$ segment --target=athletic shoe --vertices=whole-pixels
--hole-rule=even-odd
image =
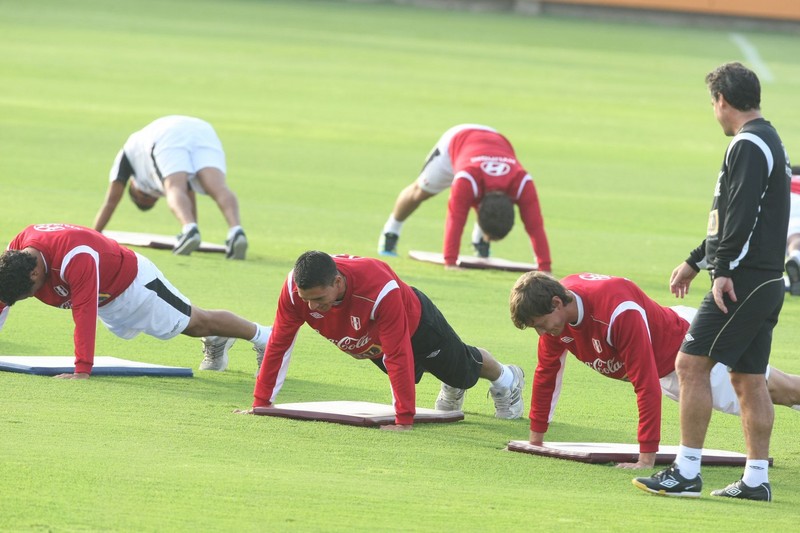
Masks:
[[[796,296],[800,295],[800,261],[794,257],[790,257],[785,264],[785,268],[789,281],[789,291],[792,295]]]
[[[200,370],[224,371],[228,365],[228,351],[235,341],[235,338],[231,338],[215,336],[202,337],[204,357],[200,365]]]
[[[672,464],[670,467],[659,472],[650,477],[644,477],[636,478],[632,480],[633,485],[640,489],[657,495],[679,497],[700,497],[702,486],[702,480],[699,474],[694,478],[690,480],[683,477],[677,468],[676,464]]]
[[[253,345],[253,349],[256,353],[257,368],[255,372],[255,377],[258,377],[260,370],[261,365],[263,361],[266,346],[261,346]]]
[[[745,483],[742,479],[730,484],[723,489],[712,491],[710,495],[714,496],[770,502],[772,498],[771,487],[768,482],[763,483],[755,487],[751,487]]]
[[[238,229],[233,236],[225,241],[226,250],[225,259],[244,260],[248,246],[247,238],[243,230]]]
[[[508,366],[514,376],[511,387],[496,388],[490,387],[489,391],[494,401],[496,411],[495,416],[502,419],[516,419],[521,417],[523,412],[522,391],[524,384],[524,373],[522,369],[514,364]]]
[[[198,228],[195,226],[187,232],[178,235],[177,242],[173,248],[173,253],[177,255],[188,255],[199,248],[201,241],[201,237]]]
[[[463,405],[465,390],[450,386],[442,382],[441,387],[435,403],[435,409],[445,411],[460,411]]]
[[[263,361],[264,356],[266,347],[266,344],[259,346],[254,344],[253,349],[256,353],[257,369],[255,373],[255,377],[258,377],[260,370],[261,365]],[[266,329],[269,330],[269,334],[267,338],[271,335],[272,330],[272,326],[266,326]]]
[[[475,250],[475,255],[482,258],[488,258],[490,255],[490,242],[482,240],[476,243],[472,243]]]
[[[396,249],[399,236],[398,234],[389,232],[382,234],[379,240],[378,253],[385,256],[397,256],[397,252]]]

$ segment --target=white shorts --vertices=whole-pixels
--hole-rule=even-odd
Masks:
[[[191,311],[191,302],[177,290],[151,261],[143,256],[136,254],[138,262],[138,273],[131,285],[120,295],[108,304],[98,308],[98,315],[102,323],[114,334],[124,339],[132,339],[141,332],[163,340],[171,339],[185,330],[189,323]]]
[[[206,194],[197,178],[196,173],[203,168],[211,167],[216,168],[226,174],[226,161],[221,142],[212,126],[205,121],[194,120],[184,125],[176,126],[168,129],[156,143],[154,147],[152,156],[162,176],[166,177],[177,172],[188,172],[191,189],[199,193]]]
[[[718,363],[712,367],[710,377],[713,409],[729,414],[740,415],[740,408],[738,398],[731,383],[728,369],[724,364]],[[675,371],[660,379],[662,391],[665,396],[675,401],[679,401],[679,382],[677,374]],[[698,310],[694,308],[683,306],[670,307],[682,318],[690,323]],[[768,365],[765,376],[768,380],[770,369]]]
[[[427,157],[425,164],[417,180],[418,187],[431,194],[438,194],[451,186],[454,178],[454,172],[449,151],[449,146],[452,139],[457,133],[466,129],[476,129],[490,131],[497,131],[487,126],[472,124],[461,124],[451,128],[442,135]]]
[[[790,216],[788,228],[787,237],[794,234],[800,234],[800,194],[790,194]]]

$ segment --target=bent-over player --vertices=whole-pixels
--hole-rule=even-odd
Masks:
[[[404,221],[427,199],[451,187],[445,226],[443,253],[446,268],[454,268],[458,258],[461,239],[470,208],[474,208],[478,216],[472,235],[472,242],[478,256],[490,257],[490,242],[504,238],[514,225],[514,204],[518,206],[519,212],[535,254],[539,270],[551,271],[550,252],[537,192],[532,178],[517,160],[511,143],[502,135],[488,126],[463,124],[449,129],[443,134],[429,155],[418,178],[398,195],[394,208],[383,229],[378,250],[381,255],[397,255],[396,248]]]
[[[209,195],[220,209],[229,227],[226,244],[226,259],[244,259],[248,245],[246,237],[240,223],[238,200],[226,183],[226,161],[221,142],[210,124],[198,118],[174,115],[162,117],[130,135],[123,147],[117,154],[110,173],[110,181],[103,204],[96,216],[93,227],[96,231],[102,231],[108,223],[123,195],[127,183],[130,198],[139,209],[144,211],[152,208],[160,197],[165,197],[172,212],[182,225],[182,231],[173,250],[175,254],[187,255],[196,250],[202,243],[197,221],[196,193]]]

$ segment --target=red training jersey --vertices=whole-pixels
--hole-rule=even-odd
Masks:
[[[301,324],[306,323],[341,350],[358,359],[374,359],[381,358],[387,370],[393,393],[397,424],[412,424],[415,413],[415,365],[411,339],[418,326],[421,313],[421,305],[415,293],[386,263],[375,259],[350,256],[333,256],[338,270],[346,279],[346,290],[343,299],[324,313],[311,310],[306,302],[301,299],[290,272],[280,294],[276,316],[255,387],[253,406],[270,406],[284,382],[292,347]]]
[[[636,394],[639,413],[638,440],[641,453],[657,452],[660,439],[661,411],[661,389],[659,379],[674,371],[676,357],[689,326],[676,312],[653,301],[641,289],[628,279],[588,273],[567,276],[560,283],[574,295],[579,311],[577,324],[567,324],[559,337],[547,334],[540,336],[538,346],[538,363],[534,375],[530,417],[532,431],[546,432],[559,397],[567,350],[575,355],[577,359],[606,377],[631,382]]]
[[[518,206],[519,212],[532,246],[540,270],[551,271],[551,263],[549,246],[545,232],[541,209],[533,179],[517,160],[512,146],[504,136],[494,131],[475,129],[465,129],[456,134],[450,142],[449,149],[454,177],[449,199],[444,238],[444,258],[447,265],[456,265],[462,235],[470,208],[477,208],[486,192],[502,191]]]
[[[793,175],[791,178],[791,189],[790,189],[792,194],[800,194],[800,175]]]
[[[10,242],[8,250],[21,250],[32,247],[40,253],[44,262],[46,282],[33,296],[46,304],[63,309],[71,309],[74,323],[75,373],[90,373],[93,365],[98,307],[113,300],[131,284],[138,272],[137,260],[134,252],[121,246],[116,242],[89,228],[65,224],[40,224],[27,227]],[[4,306],[0,303],[0,312]]]

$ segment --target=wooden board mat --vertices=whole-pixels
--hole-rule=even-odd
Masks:
[[[128,360],[106,356],[96,356],[93,365],[92,376],[157,376],[180,377],[193,377],[192,368],[165,366]],[[74,356],[14,356],[0,355],[0,370],[5,371],[47,376],[54,376],[60,374],[74,372]]]
[[[366,427],[394,424],[395,418],[394,406],[389,405],[357,401],[322,401],[318,402],[308,402],[277,404],[271,407],[260,407],[254,408],[254,415],[273,416],[303,420],[321,421]],[[461,411],[442,411],[417,407],[414,423],[443,423],[463,420],[464,416]]]
[[[537,270],[538,266],[536,263],[531,263],[517,262],[495,257],[483,258],[472,256],[460,255],[457,260],[457,266],[468,269],[492,269],[517,272],[525,272]],[[408,256],[415,260],[437,264],[444,265],[444,258],[442,253],[411,250]]]
[[[527,441],[518,440],[508,442],[507,450],[512,451],[576,461],[587,463],[604,463],[637,462],[639,454],[639,444],[633,444],[571,442],[545,442],[543,447],[531,444]],[[723,450],[703,449],[702,464],[707,465],[744,466],[746,459],[746,455],[741,453]],[[672,464],[677,454],[678,446],[661,445],[656,456],[655,464]],[[772,465],[773,459],[769,457],[769,464]]]
[[[172,250],[177,242],[177,237],[173,236],[156,234],[119,231],[104,231],[103,234],[123,245],[134,246],[148,247],[156,249],[167,249]],[[204,240],[196,251],[202,252],[223,253],[226,251],[224,245],[206,242]]]

